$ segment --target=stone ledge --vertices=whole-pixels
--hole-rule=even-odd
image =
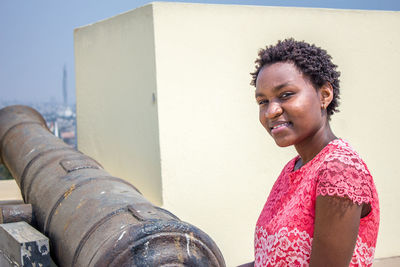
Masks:
[[[380,258],[374,260],[373,267],[396,267],[400,266],[400,256],[394,256],[396,257]]]

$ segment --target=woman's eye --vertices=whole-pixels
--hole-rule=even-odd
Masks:
[[[285,92],[283,93],[282,93],[280,97],[283,99],[289,98],[289,97],[293,95],[293,93],[291,92]]]
[[[259,100],[257,101],[258,105],[263,105],[268,103],[268,100]]]

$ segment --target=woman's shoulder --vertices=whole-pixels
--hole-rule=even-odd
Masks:
[[[334,139],[329,145],[330,147],[322,158],[321,167],[334,168],[354,168],[359,171],[367,175],[371,175],[365,163],[357,151],[346,141],[342,139]]]
[[[330,142],[328,145],[330,148],[328,151],[327,155],[332,156],[349,156],[356,157],[361,159],[358,153],[346,140],[339,138]]]
[[[375,186],[371,175],[366,165],[359,155],[345,140],[337,139],[332,144],[321,163],[317,172],[317,195],[336,195],[341,197],[346,196],[358,204],[371,202],[376,192]]]

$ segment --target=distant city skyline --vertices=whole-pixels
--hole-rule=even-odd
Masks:
[[[89,0],[83,1],[75,0],[65,1],[43,0],[28,1],[14,0],[0,0],[0,7],[0,101],[18,103],[53,102],[64,103],[64,94],[68,95],[67,102],[71,104],[75,104],[75,80],[73,38],[73,29],[99,21],[150,3],[149,1],[131,0]],[[400,11],[400,1],[394,0],[305,0],[272,0],[262,1],[258,0],[240,1],[206,0],[204,1],[178,1],[180,2],[222,4],[259,5],[268,6],[287,6],[350,9],[387,10]],[[68,89],[67,93],[63,91],[64,87]]]

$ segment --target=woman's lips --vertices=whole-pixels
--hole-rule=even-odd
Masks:
[[[274,135],[286,129],[291,126],[291,123],[289,122],[277,122],[279,123],[274,123],[272,127],[270,127],[271,133],[271,134],[275,134]]]

